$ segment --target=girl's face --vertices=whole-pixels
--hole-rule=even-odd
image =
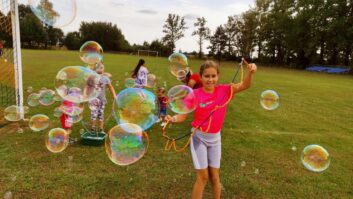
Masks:
[[[211,67],[204,70],[202,76],[201,75],[201,80],[203,84],[204,89],[207,91],[213,91],[214,87],[217,85],[219,76],[216,69],[212,67]]]

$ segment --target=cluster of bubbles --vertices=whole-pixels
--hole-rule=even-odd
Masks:
[[[135,124],[139,126],[144,130],[148,129],[154,124],[158,117],[155,115],[156,107],[155,101],[156,99],[155,95],[151,92],[147,90],[138,88],[127,88],[118,93],[116,98],[116,102],[115,111],[118,116],[119,120],[119,124],[126,123],[130,123]]]
[[[131,164],[139,160],[146,153],[147,149],[146,145],[148,144],[148,140],[145,135],[147,135],[143,131],[141,127],[135,124],[127,123],[122,123],[112,128],[107,135],[105,142],[105,149],[108,156],[111,161],[116,164],[122,166]]]
[[[31,93],[27,98],[27,104],[32,107],[35,107],[39,105],[48,106],[52,105],[53,104],[57,101],[61,101],[62,100],[60,96],[54,91],[50,89],[43,88],[37,93]],[[28,92],[29,90],[33,91],[32,87],[31,89],[27,89]]]
[[[325,170],[329,167],[330,163],[330,161],[329,154],[327,150],[321,146],[314,144],[310,145],[309,145],[304,148],[301,156],[301,160],[305,168],[311,171],[316,172],[321,172]]]
[[[76,7],[76,1],[74,0],[62,0],[58,1],[50,0],[29,0],[29,5],[32,11],[37,17],[40,20],[44,23],[50,26],[53,26],[59,28],[64,27],[70,24],[75,19],[76,15],[77,8]]]

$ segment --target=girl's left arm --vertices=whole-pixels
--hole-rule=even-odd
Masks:
[[[247,89],[251,86],[252,82],[253,76],[257,70],[257,66],[256,65],[252,63],[247,65],[248,73],[245,79],[241,82],[236,84],[232,83],[231,85],[233,90],[233,95],[237,93]]]
[[[110,91],[113,96],[114,100],[116,97],[116,93],[114,88],[111,83],[109,84],[107,84]]]

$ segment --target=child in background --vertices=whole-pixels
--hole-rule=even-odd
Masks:
[[[190,147],[192,158],[197,174],[196,181],[193,187],[191,198],[195,199],[201,198],[205,187],[209,179],[211,181],[213,192],[213,198],[219,199],[221,196],[221,185],[219,175],[221,156],[221,131],[226,114],[227,104],[233,98],[235,94],[247,89],[251,86],[252,80],[257,68],[255,64],[248,64],[248,74],[242,83],[234,84],[218,84],[219,74],[219,65],[212,61],[207,61],[201,65],[199,74],[200,74],[203,87],[194,90],[197,105],[194,111],[194,119],[191,124],[193,133],[191,138]],[[167,115],[165,119],[173,123],[183,122],[186,118],[188,114],[179,114],[172,117]]]
[[[101,77],[96,85],[100,92],[97,98],[95,98],[89,101],[89,107],[91,110],[91,132],[97,132],[104,133],[104,109],[107,102],[105,92],[105,88],[108,87],[110,91],[114,98],[115,99],[116,98],[116,94],[113,86],[112,86],[110,78],[106,75],[104,75],[104,65],[100,62],[101,63],[97,63],[94,69]],[[98,120],[98,129],[96,129],[96,124]]]
[[[76,104],[72,102],[67,100],[63,100],[61,107],[60,105],[61,114],[60,119],[62,128],[66,130],[69,135],[71,134],[72,130],[73,120],[73,116],[66,114],[61,110],[66,109],[66,110],[73,109],[74,105]],[[76,140],[72,138],[71,139],[71,135],[69,138],[69,143],[72,143]]]
[[[168,98],[166,95],[166,91],[165,88],[161,87],[159,87],[157,88],[157,92],[158,114],[158,118],[157,122],[163,121],[161,124],[161,126],[163,126],[167,123],[164,122],[165,117],[167,112],[167,108]]]
[[[138,63],[133,72],[131,77],[135,79],[135,87],[138,88],[144,88],[147,84],[147,77],[149,72],[147,68],[144,65],[145,61],[142,59],[140,59]]]

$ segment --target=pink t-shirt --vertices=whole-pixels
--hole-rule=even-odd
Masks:
[[[194,92],[196,100],[196,108],[194,112],[194,121],[191,123],[192,127],[197,128],[200,126],[199,130],[209,133],[216,133],[220,131],[222,127],[226,113],[227,105],[225,105],[231,94],[231,89],[229,84],[225,84],[221,85],[217,85],[213,93],[207,93],[201,88],[195,89]],[[224,106],[219,108],[213,113],[211,117],[209,116],[216,106]]]

